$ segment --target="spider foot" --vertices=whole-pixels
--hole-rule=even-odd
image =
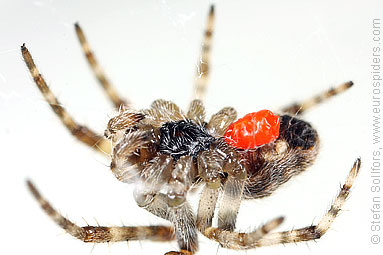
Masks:
[[[182,250],[178,251],[171,251],[164,254],[166,255],[190,255],[194,254],[190,251],[185,250]]]

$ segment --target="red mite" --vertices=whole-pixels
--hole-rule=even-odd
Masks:
[[[263,110],[256,112],[247,114],[242,118],[231,124],[226,131],[224,137],[226,142],[232,146],[241,149],[252,149],[262,145],[267,144],[275,140],[279,137],[280,123],[280,118],[278,115],[274,115],[271,111],[267,110]]]

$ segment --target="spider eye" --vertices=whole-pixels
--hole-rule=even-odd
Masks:
[[[234,147],[241,149],[250,149],[255,148],[262,145],[267,144],[275,140],[279,137],[280,122],[280,118],[278,115],[274,115],[271,111],[267,110],[262,110],[257,112],[247,114],[242,118],[231,124],[226,131],[224,136],[225,142]]]

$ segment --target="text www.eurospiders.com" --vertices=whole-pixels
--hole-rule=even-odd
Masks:
[[[381,105],[381,86],[382,80],[381,59],[382,61],[381,54],[382,50],[381,45],[381,19],[372,19],[372,53],[370,70],[371,68],[371,76],[372,116],[371,124],[372,131],[372,161],[370,169],[370,175],[371,205],[370,203],[371,211],[371,221],[370,228],[371,232],[370,239],[372,244],[380,244],[381,226],[381,209],[382,205],[381,184],[382,186],[381,177],[381,160],[382,152],[381,129],[381,116],[382,112]]]

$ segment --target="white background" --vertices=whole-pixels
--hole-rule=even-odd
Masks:
[[[74,32],[73,23],[80,22],[100,63],[121,94],[132,100],[138,108],[148,107],[155,98],[171,99],[185,109],[193,95],[193,80],[206,18],[211,1],[111,1],[100,3],[93,1],[0,1],[0,154],[2,167],[0,173],[1,230],[0,235],[2,254],[99,254],[161,254],[178,248],[176,243],[126,242],[112,245],[102,244],[85,244],[66,234],[43,213],[25,187],[25,178],[31,178],[43,193],[59,211],[78,224],[125,225],[140,225],[157,224],[161,221],[136,206],[132,198],[131,187],[117,181],[108,169],[108,160],[75,140],[60,123],[36,88],[22,59],[19,47],[25,42],[44,77],[61,102],[78,122],[88,125],[101,133],[114,112],[88,67]],[[370,242],[371,200],[369,169],[371,140],[370,117],[369,73],[370,69],[372,18],[382,17],[377,1],[336,1],[216,1],[216,27],[213,41],[211,74],[206,102],[206,107],[209,115],[228,105],[235,107],[241,115],[265,108],[276,109],[298,99],[303,99],[348,80],[354,80],[355,86],[345,93],[308,112],[305,118],[315,126],[320,134],[322,148],[316,164],[307,171],[279,189],[273,197],[244,203],[240,211],[238,229],[248,231],[277,216],[284,215],[287,221],[277,230],[287,230],[316,223],[326,211],[356,158],[362,156],[363,166],[352,193],[342,212],[326,235],[318,242],[274,246],[248,251],[229,251],[200,236],[200,254],[311,254],[371,252],[381,250],[383,245],[373,246]]]

